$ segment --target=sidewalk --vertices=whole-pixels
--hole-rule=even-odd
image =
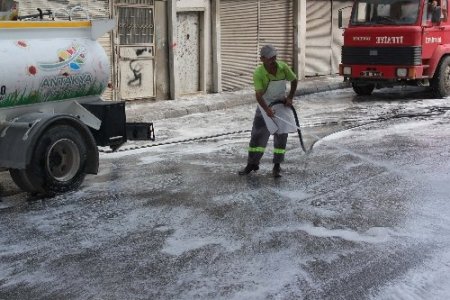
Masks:
[[[142,102],[127,102],[126,106],[127,122],[151,122],[157,120],[179,117],[195,113],[199,113],[223,109],[247,104],[256,103],[254,91],[251,87],[243,90],[232,92],[227,92],[211,94],[204,94],[192,96],[183,96],[175,100],[153,100]],[[295,95],[299,96],[313,93],[345,88],[350,86],[348,83],[344,82],[342,77],[338,76],[321,76],[319,77],[313,77],[299,81],[298,87]]]

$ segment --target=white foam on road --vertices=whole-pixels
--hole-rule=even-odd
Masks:
[[[162,252],[172,255],[179,256],[186,252],[198,249],[203,248],[209,245],[219,245],[231,252],[236,250],[240,248],[240,243],[233,243],[228,240],[224,238],[219,238],[211,236],[199,237],[194,236],[190,237],[182,237],[172,236],[167,239]]]
[[[450,298],[450,272],[448,271],[450,267],[450,254],[447,250],[435,255],[433,259],[422,264],[420,268],[411,269],[407,274],[395,282],[388,285],[379,292],[371,297],[372,300],[442,300],[446,300]]]
[[[315,226],[309,223],[305,223],[301,224],[292,224],[281,226],[267,228],[267,232],[292,232],[303,231],[309,235],[316,237],[326,238],[331,237],[340,238],[345,240],[354,242],[377,243],[381,243],[388,242],[395,233],[391,229],[382,227],[374,227],[364,232],[359,232],[347,229],[330,229],[323,227],[319,226]]]

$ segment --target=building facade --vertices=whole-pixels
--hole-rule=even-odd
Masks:
[[[258,49],[265,44],[272,44],[280,50],[278,57],[289,64],[300,77],[336,74],[340,60],[342,40],[342,31],[337,26],[338,10],[351,5],[354,1],[320,0],[95,0],[18,0],[20,15],[35,14],[38,7],[44,11],[51,10],[55,19],[114,18],[118,24],[113,32],[107,34],[100,39],[111,61],[111,88],[104,93],[104,98],[112,100],[174,99],[181,95],[236,90],[251,85],[253,69],[259,64]],[[350,9],[346,9],[344,16],[349,15]]]

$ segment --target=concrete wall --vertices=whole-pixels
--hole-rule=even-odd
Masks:
[[[168,30],[167,25],[168,21],[167,12],[167,1],[155,1],[155,52],[156,92],[156,99],[160,99],[162,100],[170,98],[170,86],[169,67],[168,60],[169,62],[168,39]]]

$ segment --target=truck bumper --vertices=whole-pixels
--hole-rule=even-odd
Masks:
[[[427,76],[424,76],[424,72],[425,66],[421,65],[417,66],[403,66],[381,65],[348,65],[340,64],[339,69],[339,73],[345,79],[353,82],[357,81],[366,82],[388,82],[392,83],[427,79]]]
[[[90,128],[93,135],[98,146],[109,146],[111,149],[116,150],[128,140],[155,140],[155,136],[154,132],[153,123],[126,123],[125,102],[123,101],[112,102],[110,101],[96,101],[89,103],[83,103],[82,105],[89,111],[99,119],[101,120],[101,125],[98,130]]]

